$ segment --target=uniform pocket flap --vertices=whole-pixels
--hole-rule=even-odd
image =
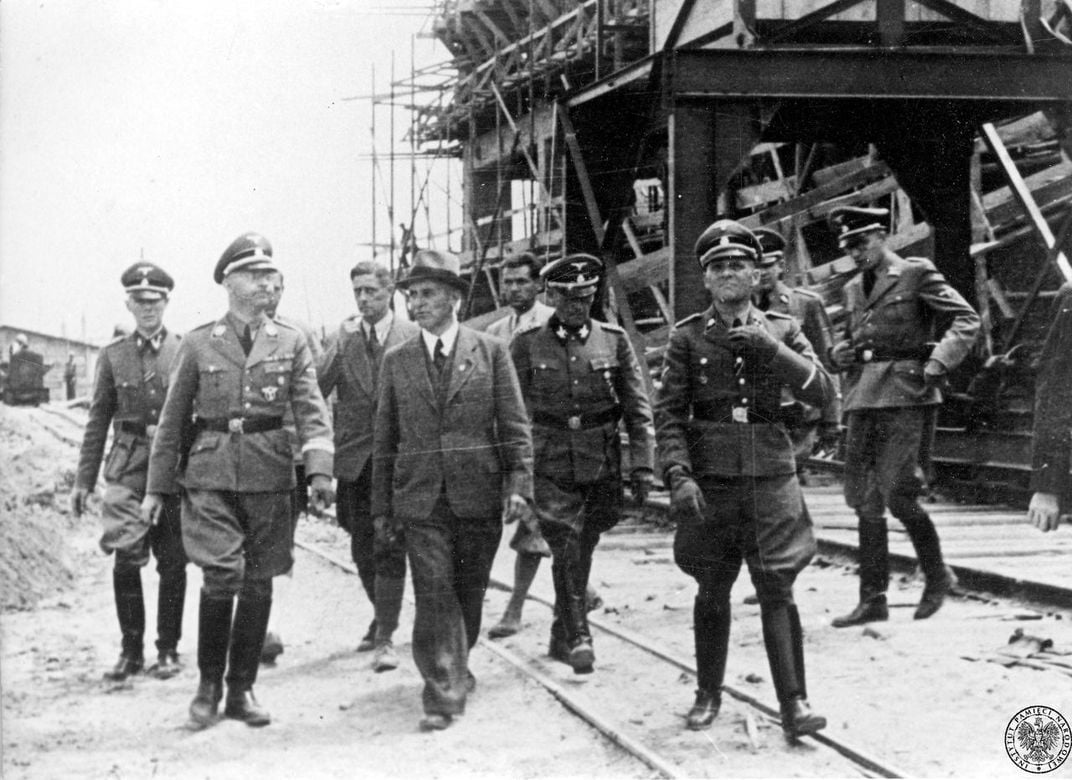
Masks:
[[[593,371],[600,371],[619,367],[619,360],[615,357],[609,357],[604,356],[600,357],[591,358],[590,364]]]

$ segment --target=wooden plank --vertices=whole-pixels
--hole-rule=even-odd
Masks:
[[[624,291],[628,293],[636,292],[648,287],[668,281],[671,256],[670,247],[664,247],[623,264],[618,267]]]
[[[1047,249],[1055,247],[1055,238],[1025,182],[1019,173],[992,123],[984,123],[982,127],[983,138],[1000,163],[1011,188]],[[1066,282],[1072,282],[1072,266],[1063,252],[1058,252],[1054,260],[1056,265]]]
[[[891,175],[891,171],[886,164],[880,162],[852,172],[811,190],[802,195],[739,220],[748,227],[756,227],[800,213],[804,212],[830,198],[843,194],[847,191],[885,177]]]

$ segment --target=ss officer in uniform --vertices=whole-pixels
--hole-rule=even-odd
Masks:
[[[358,651],[375,650],[373,669],[378,672],[394,669],[399,663],[391,637],[397,627],[404,593],[406,566],[405,542],[401,535],[391,540],[375,532],[371,510],[373,426],[376,410],[378,375],[385,351],[419,334],[418,326],[395,316],[390,306],[395,287],[391,274],[384,266],[371,262],[359,262],[349,272],[358,313],[342,322],[336,340],[330,345],[319,372],[320,389],[326,398],[335,390],[334,422],[336,453],[334,468],[337,479],[337,514],[339,525],[351,535],[351,554],[363,588],[374,609],[374,617],[365,636],[358,645]]]
[[[180,500],[177,490],[169,489],[161,495],[162,506],[154,525],[144,522],[139,509],[145,494],[150,446],[166,396],[170,369],[179,347],[180,337],[164,328],[163,317],[174,282],[171,276],[155,264],[139,261],[120,276],[127,295],[126,307],[135,318],[136,331],[110,342],[101,353],[71,501],[73,512],[80,517],[97,481],[109,428],[114,428],[112,448],[105,463],[101,550],[114,554],[113,585],[122,642],[121,654],[114,668],[105,674],[106,679],[122,680],[143,668],[143,639],[146,618],[140,569],[149,562],[150,552],[156,557],[159,577],[157,608],[157,661],[150,671],[163,680],[179,671],[177,647],[180,638],[186,588],[186,556],[183,549],[180,525]]]
[[[178,481],[184,487],[182,536],[189,558],[204,569],[199,614],[198,659],[201,681],[190,708],[191,723],[203,727],[215,722],[226,667],[228,688],[224,715],[257,727],[270,723],[270,715],[259,706],[252,693],[271,609],[272,578],[288,571],[292,564],[291,491],[295,484],[291,444],[283,423],[287,410],[292,410],[315,510],[326,508],[333,500],[331,481],[333,446],[328,413],[318,386],[310,349],[298,329],[265,317],[275,267],[269,242],[259,234],[247,233],[234,240],[219,259],[213,278],[228,291],[229,310],[222,318],[191,331],[182,343],[152,449],[144,514],[153,517]],[[195,433],[184,464],[182,431],[190,417],[196,416]]]
[[[750,301],[760,273],[755,266],[763,250],[753,234],[737,222],[719,219],[699,237],[695,249],[713,306],[678,323],[671,334],[655,406],[656,435],[666,483],[671,489],[671,512],[677,524],[673,550],[677,565],[699,583],[694,608],[694,633],[699,689],[686,721],[689,729],[707,729],[719,711],[731,623],[730,593],[744,559],[760,602],[764,642],[781,711],[783,730],[791,737],[825,728],[826,719],[811,712],[807,699],[801,622],[793,598],[794,579],[813,557],[816,547],[797,478],[792,443],[779,415],[784,387],[802,402],[821,408],[834,392],[832,382],[792,317],[776,312],[761,313]]]
[[[556,600],[549,655],[570,664],[577,674],[593,671],[594,654],[587,619],[586,592],[594,550],[602,533],[618,523],[623,505],[619,421],[623,419],[629,436],[632,497],[642,505],[652,482],[654,456],[652,414],[638,361],[624,331],[617,326],[592,320],[589,314],[603,270],[602,262],[589,254],[574,254],[550,263],[542,272],[554,312],[545,324],[517,333],[510,347],[532,423],[535,458],[534,475],[534,500],[540,528],[552,551],[552,571]]]
[[[821,297],[812,291],[798,287],[790,288],[783,281],[785,270],[785,240],[779,233],[765,227],[752,231],[764,250],[757,266],[760,272],[760,281],[753,296],[754,304],[762,311],[774,311],[794,317],[818,358],[830,373],[835,370],[829,356],[834,343],[833,329]],[[835,393],[827,404],[821,409],[801,404],[788,393],[783,398],[784,419],[794,444],[794,450],[799,473],[817,445],[823,449],[831,449],[837,446],[840,434],[841,407],[839,394]]]
[[[842,207],[830,213],[840,243],[862,272],[847,284],[843,293],[848,317],[846,336],[832,351],[832,359],[842,373],[847,425],[844,491],[847,503],[858,516],[860,556],[860,602],[850,613],[831,621],[838,628],[888,619],[886,596],[889,573],[885,507],[905,526],[927,582],[914,619],[925,619],[937,612],[956,580],[945,566],[935,525],[917,501],[924,485],[920,457],[928,408],[941,404],[947,373],[958,366],[971,349],[981,326],[979,316],[928,259],[900,257],[886,245],[886,209]],[[937,318],[950,322],[939,342],[934,344]]]

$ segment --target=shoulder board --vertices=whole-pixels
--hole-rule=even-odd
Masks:
[[[539,330],[543,325],[540,323],[528,323],[512,335],[514,339],[519,336],[532,333]]]
[[[277,318],[270,321],[277,325],[296,332],[301,332],[301,329],[294,323],[283,318]]]
[[[126,335],[119,335],[121,336],[116,336],[111,340],[105,344],[105,348],[112,347],[119,344],[129,337]]]
[[[697,312],[677,322],[674,327],[680,327],[693,321],[702,319],[703,312]]]
[[[774,319],[791,320],[793,319],[792,315],[775,311],[774,310],[770,310],[763,313],[770,319]]]
[[[624,328],[614,323],[598,321],[601,328],[606,331],[616,333],[625,333]]]
[[[793,292],[801,297],[819,300],[822,300],[822,296],[811,290],[804,288],[793,288]]]
[[[905,260],[910,263],[923,266],[928,270],[938,270],[930,259],[922,257],[906,257]]]

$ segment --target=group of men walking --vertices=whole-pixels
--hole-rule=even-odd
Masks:
[[[808,706],[801,621],[793,597],[793,581],[814,555],[815,544],[797,473],[816,442],[829,447],[840,429],[836,374],[840,372],[848,421],[847,498],[861,519],[861,603],[835,626],[886,619],[885,506],[909,528],[928,582],[916,618],[933,615],[952,585],[932,524],[917,502],[925,408],[938,402],[943,379],[968,352],[979,326],[978,317],[927,260],[903,260],[886,247],[883,213],[846,207],[833,215],[840,243],[864,270],[847,288],[848,331],[836,342],[819,298],[781,284],[783,242],[726,219],[709,226],[694,247],[712,305],[674,326],[655,391],[624,330],[591,317],[604,267],[594,255],[572,254],[543,266],[529,254],[504,263],[501,282],[513,311],[483,333],[458,322],[457,310],[469,287],[453,254],[420,249],[400,281],[376,263],[360,262],[349,272],[357,308],[318,359],[301,327],[272,315],[282,281],[269,242],[258,234],[243,234],[223,252],[214,275],[228,293],[228,312],[180,339],[161,324],[174,280],[151,262],[134,264],[121,278],[138,327],[103,350],[72,503],[80,513],[98,477],[109,426],[114,440],[105,468],[103,550],[115,553],[114,583],[123,650],[110,678],[121,679],[142,670],[145,617],[139,569],[155,554],[160,572],[156,675],[176,673],[187,558],[202,568],[197,655],[201,680],[189,714],[197,727],[215,723],[227,683],[224,715],[260,726],[271,720],[252,693],[272,609],[272,578],[290,571],[296,515],[292,491],[308,492],[315,512],[337,500],[337,514],[375,616],[357,649],[371,651],[376,672],[398,667],[394,645],[408,562],[416,603],[412,651],[424,682],[422,730],[450,727],[477,684],[467,659],[480,631],[484,596],[504,525],[515,523],[516,591],[492,636],[507,636],[520,629],[522,603],[542,557],[550,554],[555,601],[548,654],[583,675],[594,671],[596,658],[587,618],[592,557],[601,535],[622,518],[625,483],[638,505],[649,495],[658,459],[676,523],[675,562],[698,583],[693,622],[699,688],[686,725],[706,729],[718,714],[731,627],[730,590],[746,561],[760,606],[764,641],[787,735],[812,734],[827,723]],[[408,321],[390,309],[396,283],[408,296]],[[936,314],[953,322],[934,346]],[[324,398],[335,394],[333,422]]]

